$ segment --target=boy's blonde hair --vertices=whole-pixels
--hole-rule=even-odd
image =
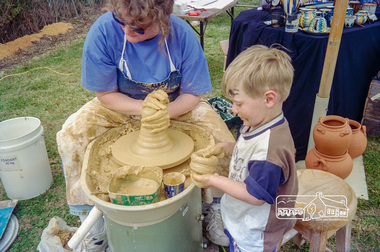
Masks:
[[[294,73],[294,69],[291,63],[291,59],[288,54],[275,48],[271,48],[261,45],[256,45],[247,49],[239,54],[228,67],[222,79],[222,87],[226,97],[231,98],[233,93],[232,90],[241,82],[245,93],[252,98],[257,98],[261,96],[268,90],[273,90],[280,95],[278,102],[282,102],[285,101],[289,94],[292,85]]]

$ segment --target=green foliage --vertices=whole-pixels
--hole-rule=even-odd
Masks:
[[[45,26],[52,23],[73,18],[79,13],[79,14],[83,11],[83,6],[89,4],[86,2],[91,2],[95,5],[101,5],[105,0],[88,1],[84,0],[15,0],[2,0],[0,3],[0,43],[5,43],[16,39],[25,35],[29,35],[37,32]]]
[[[3,11],[1,17],[0,15],[1,20],[6,20],[13,19],[21,12],[22,8],[19,2],[19,0],[15,1],[17,2],[12,2],[4,1],[0,2],[0,7]]]

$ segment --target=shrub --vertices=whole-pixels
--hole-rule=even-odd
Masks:
[[[104,0],[24,0],[2,0],[0,3],[0,43],[5,43],[16,39],[16,38],[31,34],[38,32],[46,25],[69,19],[81,14],[82,10],[85,5],[93,5],[102,4]]]

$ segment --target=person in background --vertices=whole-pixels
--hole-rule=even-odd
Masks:
[[[286,219],[277,219],[276,214],[276,197],[283,195],[298,195],[298,185],[294,153],[294,145],[288,123],[282,112],[282,105],[288,96],[292,85],[294,70],[292,66],[290,57],[283,51],[258,45],[251,47],[240,53],[228,67],[222,80],[223,91],[233,102],[232,112],[236,113],[244,123],[238,133],[237,142],[219,143],[224,149],[226,155],[232,155],[228,178],[217,174],[201,175],[193,171],[191,175],[195,184],[202,188],[215,187],[225,192],[221,200],[221,210],[222,218],[227,234],[230,239],[230,251],[242,251],[246,252],[259,251],[274,251],[285,233],[294,226],[296,220]],[[287,202],[283,207],[294,208],[294,203]]]
[[[128,121],[141,119],[142,105],[144,98],[155,90],[163,90],[169,95],[168,113],[171,119],[192,123],[208,129],[217,142],[226,141],[233,141],[234,138],[221,118],[208,103],[201,98],[202,95],[212,91],[212,87],[205,55],[194,32],[186,22],[172,14],[174,0],[110,0],[110,10],[99,17],[88,32],[83,48],[82,69],[81,83],[86,89],[95,92],[96,96],[68,118],[57,135],[57,143],[63,166],[66,185],[66,197],[72,214],[79,216],[82,222],[86,219],[93,206],[93,202],[83,193],[80,182],[81,169],[85,152],[89,143],[112,128],[129,125]],[[99,251],[107,247],[106,232],[102,217],[93,227],[77,250],[82,251]],[[219,171],[228,173],[228,161],[220,162]]]

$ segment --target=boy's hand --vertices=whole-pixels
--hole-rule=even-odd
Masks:
[[[225,156],[230,157],[232,156],[235,145],[235,142],[221,142],[216,145],[223,147],[224,149]]]
[[[213,145],[215,146],[210,146],[204,149],[199,150],[191,155],[191,160],[190,164],[191,172],[191,176],[195,185],[201,188],[205,188],[205,183],[207,179],[210,175],[214,174],[217,168],[218,160],[224,157],[224,148],[219,145]]]
[[[209,180],[211,176],[220,176],[216,173],[212,174],[203,174],[203,175],[192,172],[191,174],[191,178],[193,182],[197,187],[202,188],[207,188],[211,186],[210,181],[211,180]]]

